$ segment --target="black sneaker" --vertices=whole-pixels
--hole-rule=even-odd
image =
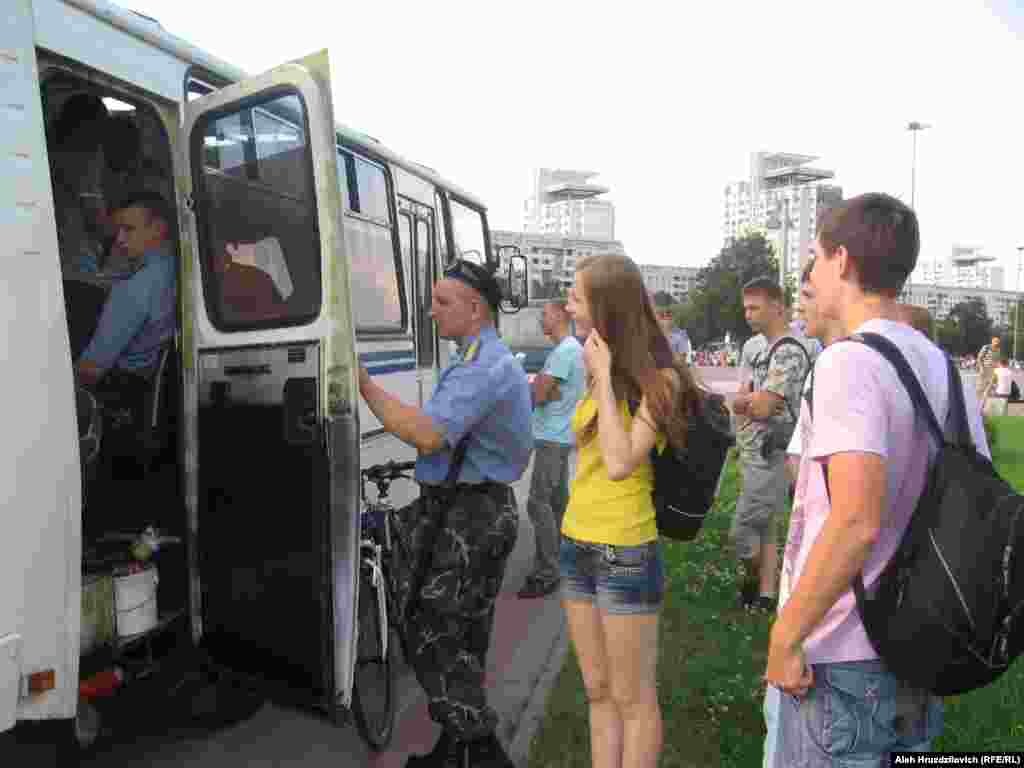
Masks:
[[[740,588],[738,603],[740,608],[744,610],[750,610],[754,607],[758,600],[757,587],[749,583],[743,583]]]
[[[772,597],[762,595],[758,597],[754,603],[753,608],[756,612],[772,615],[776,614],[777,606],[777,599]]]

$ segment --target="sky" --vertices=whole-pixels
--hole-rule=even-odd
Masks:
[[[1024,0],[892,0],[681,3],[640,0],[616,3],[551,0],[342,3],[302,0],[269,4],[183,0],[122,0],[128,7],[157,19],[167,31],[253,74],[327,47],[331,58],[333,97],[338,121],[376,137],[395,152],[431,167],[485,201],[491,228],[519,230],[534,168],[544,167],[596,170],[616,207],[616,236],[639,263],[702,266],[721,249],[725,184],[748,176],[750,153],[761,149],[819,156],[814,165],[834,170],[846,196],[881,190],[910,201],[912,150],[909,120],[932,126],[918,135],[916,201],[922,229],[922,260],[944,258],[955,242],[979,246],[1006,266],[1007,288],[1015,288],[1019,245],[1024,245],[1020,182],[1024,177],[1024,101],[1019,84],[1024,67]]]

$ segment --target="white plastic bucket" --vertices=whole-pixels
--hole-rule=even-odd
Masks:
[[[142,634],[153,629],[158,622],[157,599],[158,574],[155,566],[149,566],[142,571],[114,578],[117,631],[119,637],[127,638]]]

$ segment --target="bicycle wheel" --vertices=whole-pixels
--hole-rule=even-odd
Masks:
[[[382,582],[380,590],[373,584],[373,570],[363,562],[360,569],[358,604],[358,629],[357,652],[352,698],[353,713],[358,730],[371,748],[377,751],[385,748],[392,738],[395,712],[394,643],[389,641],[384,652],[385,636],[392,640],[394,636],[388,634],[388,627],[382,623],[380,605],[387,592],[386,582]]]

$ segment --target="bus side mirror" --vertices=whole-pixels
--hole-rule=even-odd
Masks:
[[[521,254],[517,245],[501,246],[498,250],[498,264],[506,267],[504,276],[498,278],[502,285],[503,301],[501,310],[508,314],[514,314],[527,305],[528,301],[528,282],[526,257]]]

